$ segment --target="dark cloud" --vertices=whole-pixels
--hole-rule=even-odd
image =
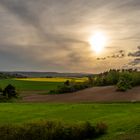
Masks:
[[[1,5],[7,9],[10,13],[12,13],[19,18],[24,21],[31,24],[32,25],[37,26],[35,27],[39,27],[39,21],[38,17],[34,15],[30,9],[31,9],[31,7],[29,8],[27,5],[28,1],[20,0],[11,0],[13,1],[7,0],[2,0],[0,1],[0,5]]]
[[[58,43],[67,42],[80,42],[80,41],[75,39],[75,38],[68,37],[65,35],[61,35],[64,33],[59,33],[57,30],[57,22],[53,21],[53,17],[55,13],[52,13],[56,10],[54,9],[50,10],[53,3],[51,1],[47,1],[41,0],[40,2],[32,0],[30,2],[26,0],[12,0],[14,1],[8,0],[1,0],[0,3],[0,5],[7,9],[10,13],[17,17],[17,19],[26,24],[28,25],[26,26],[30,26],[34,28],[34,34],[37,34],[39,38],[43,39],[50,42],[54,42],[58,44]],[[43,10],[45,10],[47,15],[46,14],[45,20],[47,20],[47,24],[45,28],[46,28],[45,31],[40,20],[41,12],[42,14]],[[49,5],[51,6],[47,6],[47,4]]]
[[[134,66],[135,66],[140,64],[140,58],[137,58],[135,59],[128,64]]]
[[[116,59],[120,58],[124,58],[125,56],[125,51],[124,50],[120,50],[115,53],[109,56],[105,57],[97,58],[97,60],[102,60],[111,59],[115,59],[118,58]]]
[[[128,55],[128,56],[135,57],[140,57],[140,46],[136,47],[138,48],[138,50],[134,52],[130,52]]]
[[[97,60],[106,60],[106,57],[102,57],[104,58],[97,58]]]
[[[127,55],[130,57],[134,58],[134,60],[132,60],[129,64],[129,65],[134,66],[138,66],[140,63],[140,46],[137,47],[138,50],[134,52],[131,52]]]

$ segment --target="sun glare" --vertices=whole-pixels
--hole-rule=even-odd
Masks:
[[[91,44],[91,49],[97,53],[98,53],[102,52],[105,47],[107,43],[107,37],[104,33],[100,32],[97,32],[91,36],[89,40],[90,46]]]

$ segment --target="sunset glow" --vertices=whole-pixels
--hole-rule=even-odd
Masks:
[[[101,32],[97,32],[92,36],[90,37],[89,42],[91,46],[91,49],[97,53],[98,53],[102,52],[105,47],[106,47],[107,43],[107,39],[106,35]]]

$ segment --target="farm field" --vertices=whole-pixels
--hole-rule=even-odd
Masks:
[[[87,121],[92,122],[90,123],[105,122],[108,126],[108,134],[100,139],[113,140],[115,139],[118,140],[125,137],[128,138],[132,137],[133,139],[138,140],[140,131],[140,103],[123,103],[101,104],[94,103],[88,104],[75,104],[77,103],[71,104],[57,104],[39,103],[33,104],[35,103],[11,103],[1,103],[0,106],[1,110],[0,111],[0,124],[11,123],[16,123],[21,124],[21,123],[44,120],[56,120],[61,121],[65,123],[71,123]]]
[[[35,91],[31,91],[26,94],[25,93],[22,101],[25,102],[38,102],[63,103],[70,103],[91,102],[101,102],[99,103],[106,102],[136,102],[140,101],[140,86],[136,87],[132,88],[134,89],[129,90],[126,92],[120,92],[116,91],[116,86],[106,86],[102,87],[93,87],[78,91],[73,93],[61,94],[51,94],[51,95],[44,93],[40,91],[40,94],[34,94],[39,92]],[[22,94],[23,96],[23,93]]]
[[[65,82],[67,80],[71,81],[74,80],[76,82],[83,82],[88,79],[86,78],[88,77],[78,78],[67,78],[59,77],[56,77],[52,78],[17,78],[14,80],[28,81],[37,81],[44,82],[42,81],[47,82]]]
[[[0,87],[3,88],[9,84],[11,84],[16,87],[17,90],[22,91],[31,91],[35,90],[40,91],[45,91],[54,89],[58,86],[65,82],[67,80],[73,80],[77,82],[82,82],[86,80],[88,78],[17,78],[15,79],[1,79],[0,82]]]

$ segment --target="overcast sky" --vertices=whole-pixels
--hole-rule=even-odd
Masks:
[[[140,0],[0,0],[0,70],[12,71],[16,70],[37,71],[47,71],[70,72],[90,72],[97,73],[112,68],[124,68],[135,67],[139,68],[140,62],[140,39]],[[109,40],[103,52],[99,55],[92,51],[89,42],[89,37],[93,35],[97,30],[104,32],[108,36]],[[123,54],[124,55],[119,56],[122,52],[119,50],[123,50]]]

